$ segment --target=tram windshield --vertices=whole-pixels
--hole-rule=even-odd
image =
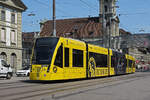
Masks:
[[[51,61],[53,54],[54,51],[58,41],[58,38],[54,37],[48,37],[44,38],[38,38],[36,41],[33,54],[32,60],[32,64],[50,64],[51,62]]]

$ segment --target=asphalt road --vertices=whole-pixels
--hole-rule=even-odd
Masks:
[[[0,100],[150,100],[150,72],[136,72],[138,73],[126,75],[114,77],[110,77],[97,79],[87,80],[74,81],[64,82],[36,82],[30,81],[28,77],[14,77],[10,80],[6,80],[0,79]]]
[[[53,96],[54,100],[150,100],[150,72],[146,72],[148,73],[144,73],[145,77],[140,77],[123,80],[120,80],[115,82],[111,82],[94,86],[93,87],[89,87],[89,89],[83,90],[85,89],[81,89],[75,92],[70,93],[58,96]],[[139,75],[143,75],[143,73],[138,73]],[[48,97],[47,100],[49,100]]]

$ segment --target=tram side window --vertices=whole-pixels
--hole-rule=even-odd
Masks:
[[[129,60],[129,67],[132,67],[132,60]]]
[[[63,66],[62,61],[63,63],[63,47],[61,45],[58,49],[55,61],[54,65],[58,66],[62,68]]]
[[[69,67],[69,48],[65,48],[65,67]]]
[[[84,51],[80,50],[73,49],[73,67],[83,67],[83,52]]]
[[[115,56],[111,56],[111,67],[115,67],[116,63],[116,59],[115,61],[116,57]]]
[[[135,64],[135,60],[133,63],[133,67],[135,68],[136,67]]]
[[[94,58],[96,63],[96,67],[107,67],[107,55],[95,53],[90,52],[89,55],[89,56]]]
[[[98,53],[96,61],[97,65],[97,67],[107,67],[107,55],[99,54]]]

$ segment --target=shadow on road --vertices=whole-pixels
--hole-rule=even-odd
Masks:
[[[46,84],[53,84],[66,83],[79,81],[88,80],[86,79],[76,79],[72,80],[62,80],[50,81],[36,80],[20,80],[21,82],[28,83],[33,83]]]
[[[52,84],[65,83],[74,82],[81,81],[88,80],[101,79],[99,78],[103,79],[101,78],[106,78],[106,76],[104,77],[88,78],[78,79],[62,80],[51,81],[37,80],[19,80],[22,82],[29,83],[33,83],[46,84]],[[109,76],[107,76],[107,77],[108,77]]]

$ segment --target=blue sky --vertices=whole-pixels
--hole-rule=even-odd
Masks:
[[[118,16],[120,14],[119,19],[120,17],[120,28],[122,28],[126,30],[127,31],[134,33],[138,33],[142,32],[146,33],[150,33],[150,8],[149,3],[150,5],[150,0],[118,0],[117,5],[120,8],[117,8],[117,12]],[[22,23],[23,21],[22,30],[22,31],[26,32],[39,31],[40,29],[40,24],[39,26],[40,21],[50,19],[52,19],[52,0],[22,0],[28,8],[23,14],[22,17],[23,15]],[[99,1],[97,0],[56,0],[56,18],[59,19],[82,17],[94,16],[98,16],[99,12]],[[30,14],[35,14],[35,16],[27,16]]]

